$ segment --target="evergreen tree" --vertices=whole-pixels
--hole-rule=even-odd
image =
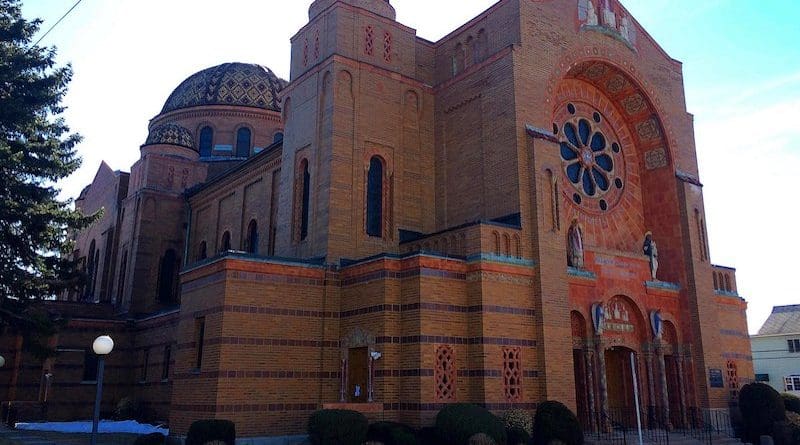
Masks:
[[[19,0],[0,0],[0,331],[8,327],[22,335],[29,350],[41,353],[44,339],[55,331],[57,325],[38,303],[80,283],[80,275],[67,255],[71,251],[70,232],[84,228],[94,220],[96,215],[85,217],[73,208],[72,202],[59,200],[56,182],[74,172],[81,164],[75,148],[81,137],[72,133],[60,116],[64,109],[61,103],[72,75],[71,66],[55,67],[55,49],[32,46],[31,40],[39,28],[40,20],[27,21],[22,17]]]

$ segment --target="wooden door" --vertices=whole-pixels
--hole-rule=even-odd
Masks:
[[[362,347],[360,348],[351,348],[348,352],[348,401],[351,403],[365,403],[368,399],[368,375],[369,371],[368,354],[368,347]]]

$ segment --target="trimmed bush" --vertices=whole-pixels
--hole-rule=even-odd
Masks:
[[[203,445],[211,441],[221,441],[228,445],[235,445],[236,436],[235,429],[235,425],[232,421],[219,419],[209,419],[207,420],[199,420],[192,423],[187,434],[185,445]]]
[[[785,408],[787,412],[792,412],[800,414],[800,397],[793,394],[784,392],[780,395],[784,403]]]
[[[394,422],[379,422],[369,425],[366,440],[369,442],[380,442],[386,445],[418,445],[418,441],[413,429],[406,425]]]
[[[452,445],[468,445],[470,437],[479,433],[487,434],[497,445],[506,445],[506,433],[502,420],[487,410],[479,406],[471,404],[459,403],[447,406],[438,413],[436,419],[436,425],[437,433],[441,442]]]
[[[437,431],[435,427],[422,427],[417,433],[417,438],[419,445],[440,445]]]
[[[533,436],[533,441],[534,445],[548,445],[553,441],[560,441],[567,445],[582,445],[584,440],[582,428],[576,416],[566,406],[559,402],[555,401],[547,401],[540,404],[537,409],[534,419]]]
[[[533,430],[533,420],[531,415],[526,411],[519,409],[510,409],[504,413],[501,417],[507,430],[514,428],[518,428],[523,430],[530,436]]]
[[[531,438],[530,434],[525,430],[521,428],[517,427],[512,427],[507,430],[507,445],[526,445],[530,442]]]
[[[152,434],[142,435],[137,437],[133,445],[163,445],[165,442],[165,436],[160,433],[150,433]]]
[[[308,432],[310,439],[312,445],[361,445],[366,441],[369,424],[365,416],[359,412],[348,410],[319,410],[312,414],[308,422]]]
[[[775,422],[786,421],[786,412],[783,401],[779,393],[767,384],[757,382],[744,385],[739,394],[739,405],[742,415],[744,431],[744,439],[753,443],[758,443],[761,435],[772,435]]]
[[[496,445],[495,441],[485,433],[477,433],[469,438],[468,445]]]

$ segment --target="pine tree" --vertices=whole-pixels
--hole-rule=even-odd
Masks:
[[[70,232],[86,228],[97,216],[86,216],[73,209],[72,201],[58,200],[59,189],[54,184],[74,172],[81,164],[75,148],[80,140],[80,135],[72,134],[60,115],[64,109],[61,103],[72,75],[71,66],[57,67],[55,63],[55,49],[32,46],[31,42],[40,25],[40,20],[27,21],[22,17],[19,0],[0,0],[0,332],[7,327],[22,335],[29,350],[41,352],[42,340],[54,332],[57,325],[41,307],[41,301],[52,297],[67,288],[81,284],[81,275],[76,271],[74,262],[67,257],[71,249]]]

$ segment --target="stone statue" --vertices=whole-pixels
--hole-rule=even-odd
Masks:
[[[575,268],[582,269],[584,266],[584,252],[582,235],[582,231],[578,222],[577,219],[574,218],[568,231],[568,265]]]
[[[614,11],[611,9],[610,0],[604,0],[603,13],[603,23],[605,26],[615,30],[617,29],[616,22],[616,17]]]
[[[595,6],[591,0],[589,0],[587,7],[587,16],[586,25],[593,26],[598,26],[598,17],[597,12]]]
[[[643,245],[643,251],[644,255],[648,256],[650,265],[651,276],[653,281],[657,281],[658,259],[658,252],[656,243],[650,231],[645,234],[645,239]]]
[[[620,34],[626,41],[630,42],[630,19],[626,16],[621,19],[621,22],[619,30]]]

